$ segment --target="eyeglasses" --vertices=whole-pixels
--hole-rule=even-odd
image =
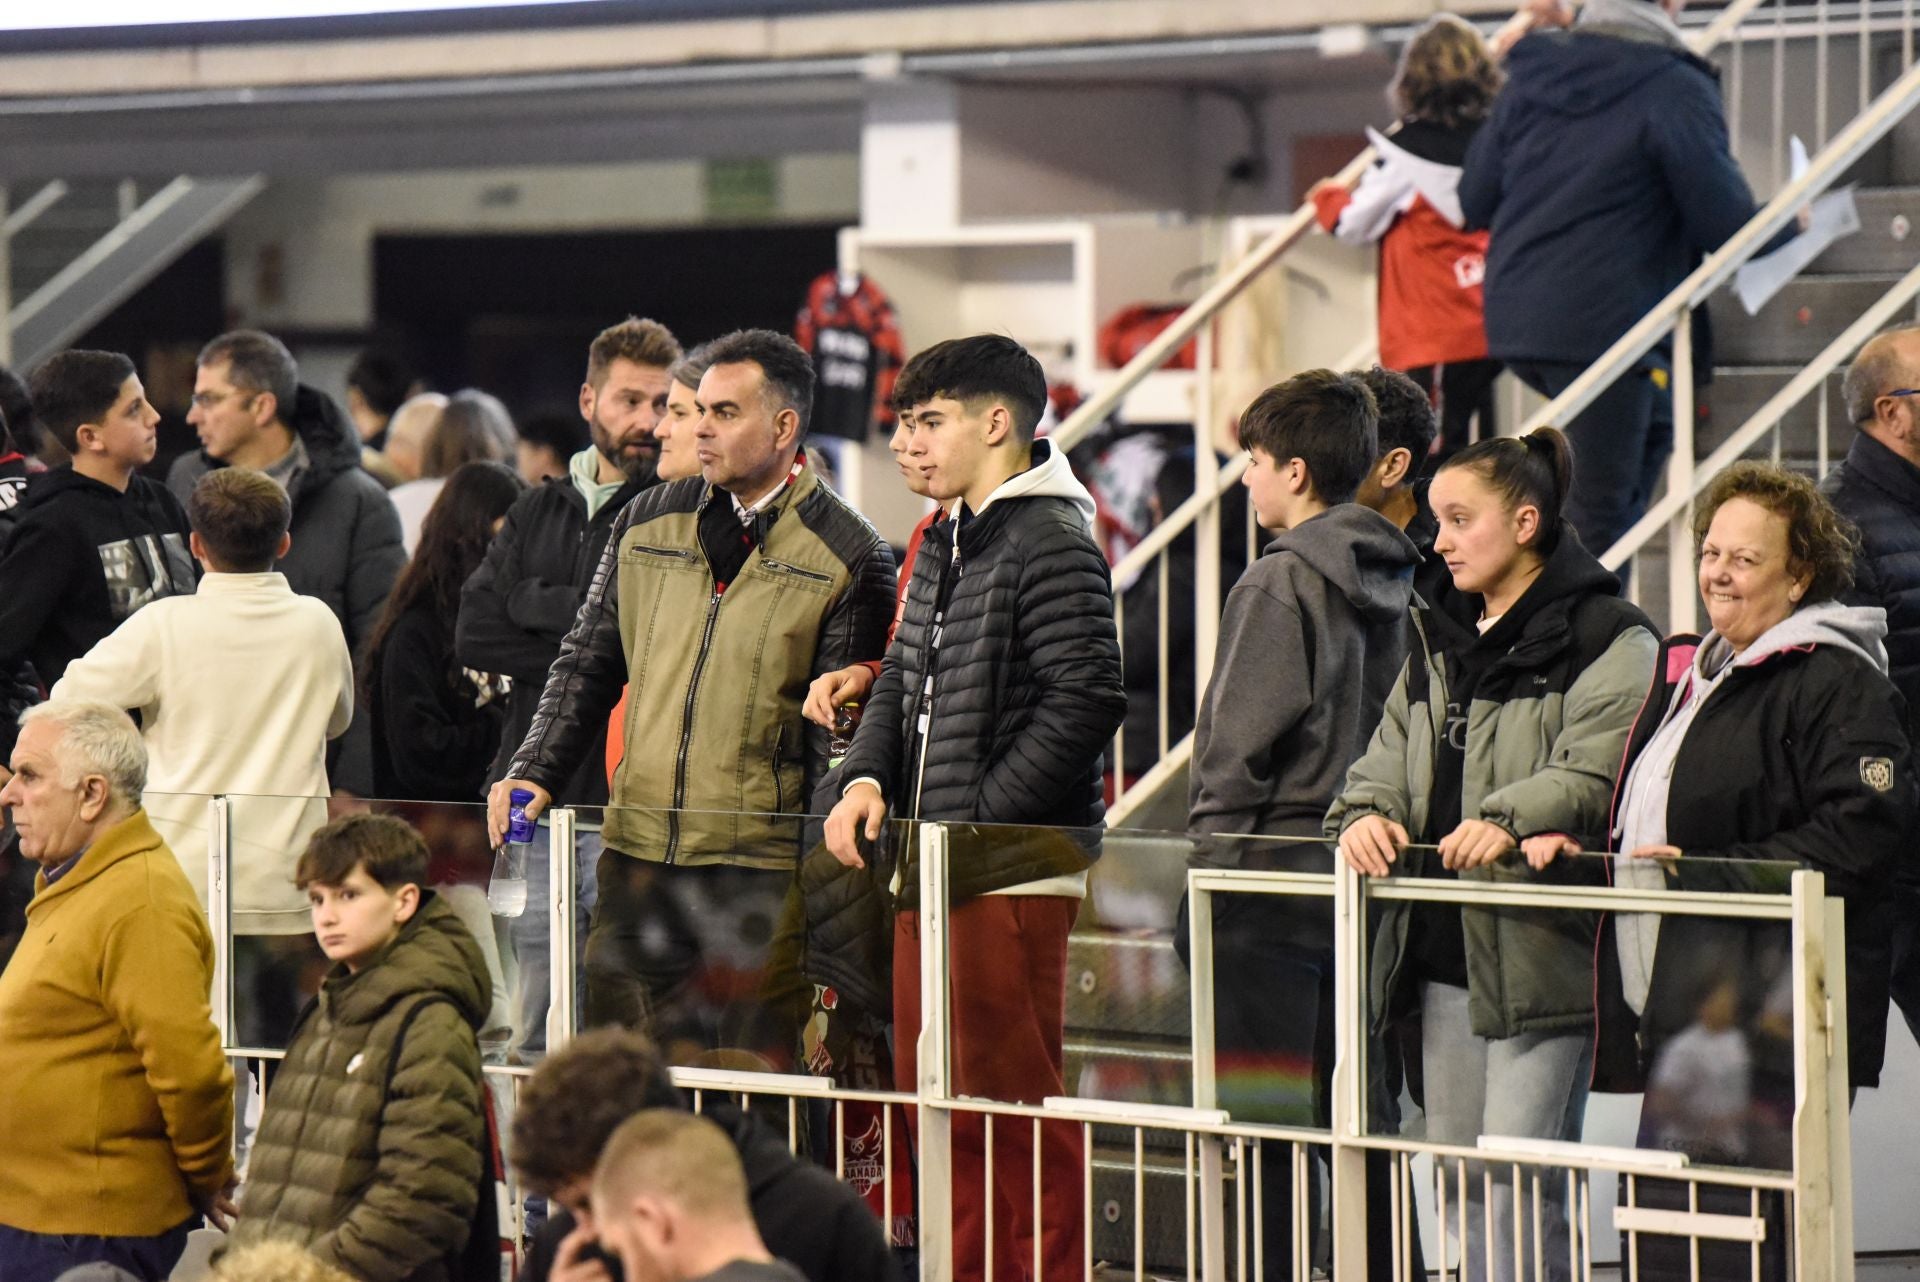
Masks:
[[[1920,395],[1920,388],[1912,388],[1908,389],[1898,389],[1879,394],[1882,397],[1903,397]],[[1880,398],[1876,396],[1876,400]]]
[[[258,397],[259,392],[249,392],[244,389],[230,389],[222,392],[195,392],[191,398],[191,405],[200,409],[210,409],[236,396]]]

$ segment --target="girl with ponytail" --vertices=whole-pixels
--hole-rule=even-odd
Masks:
[[[1366,753],[1352,768],[1325,824],[1346,862],[1362,874],[1514,881],[1545,875],[1519,858],[1519,842],[1541,833],[1590,831],[1605,817],[1630,724],[1651,682],[1659,637],[1643,613],[1618,597],[1619,581],[1593,558],[1561,514],[1574,475],[1571,448],[1562,432],[1546,427],[1524,437],[1486,439],[1452,456],[1435,475],[1428,497],[1439,526],[1433,553],[1448,566],[1453,591],[1415,605],[1416,641]],[[1594,1044],[1595,921],[1590,915],[1552,910],[1492,909],[1389,901],[1371,951],[1370,1016],[1377,1028],[1412,1012],[1421,1015],[1427,1140],[1472,1146],[1481,1134],[1578,1141]],[[1462,1280],[1512,1277],[1515,1197],[1508,1172],[1496,1172],[1489,1241],[1483,1179],[1469,1170]],[[1546,1277],[1566,1278],[1568,1255],[1563,1180],[1545,1179],[1544,1242],[1526,1230],[1525,1259],[1543,1251]],[[1574,860],[1552,871],[1559,879],[1583,875]]]

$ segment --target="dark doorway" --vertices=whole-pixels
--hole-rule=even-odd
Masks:
[[[584,371],[586,348],[597,331],[633,313],[665,323],[689,346],[735,328],[757,326],[789,332],[809,281],[835,264],[837,225],[803,225],[574,234],[498,235],[397,235],[377,237],[374,256],[376,324],[413,356],[427,381],[441,389],[478,386],[501,397],[518,416],[573,401]]]

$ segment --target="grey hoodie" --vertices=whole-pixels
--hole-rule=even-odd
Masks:
[[[1225,606],[1214,671],[1198,716],[1190,789],[1190,829],[1200,834],[1321,836],[1322,821],[1354,759],[1365,749],[1406,656],[1406,620],[1419,551],[1396,525],[1368,508],[1343,503],[1277,536],[1232,589]]]

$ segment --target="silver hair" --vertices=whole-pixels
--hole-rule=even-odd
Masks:
[[[19,717],[22,728],[43,721],[59,726],[62,732],[56,754],[66,783],[75,785],[88,774],[104,775],[112,799],[135,809],[142,804],[148,766],[147,750],[138,729],[124,710],[109,703],[86,700],[66,700],[33,706]]]

